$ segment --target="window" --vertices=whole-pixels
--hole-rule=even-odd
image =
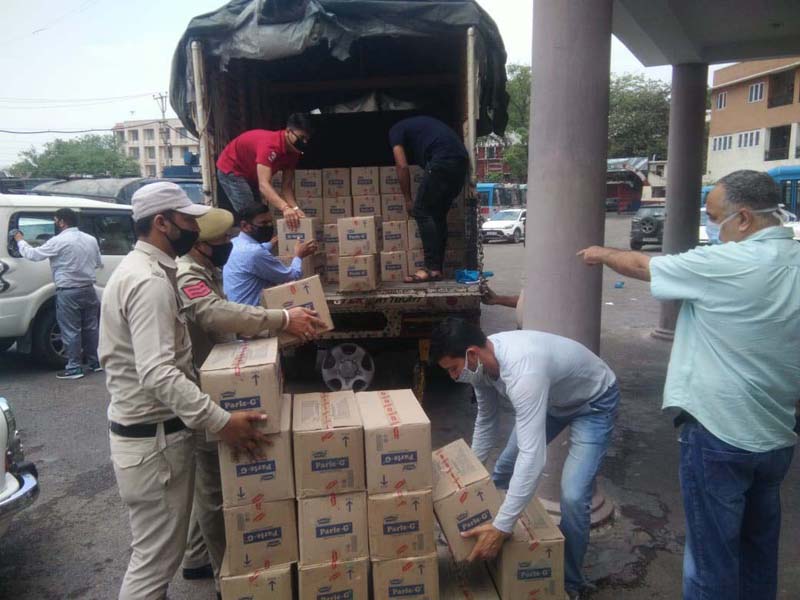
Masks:
[[[27,242],[33,247],[38,247],[54,236],[54,211],[51,213],[40,213],[13,215],[12,221],[9,225],[9,229],[18,229],[22,231]],[[13,250],[13,255],[19,257],[15,244],[9,246],[9,250]]]
[[[486,157],[489,159],[494,159],[496,156],[496,147],[494,146],[488,146],[486,149]]]
[[[727,103],[727,92],[720,92],[717,94],[716,105],[717,110],[721,110],[725,108]]]
[[[760,141],[760,131],[756,130],[755,131],[743,132],[738,134],[738,141],[737,148],[745,148],[758,146]]]
[[[769,80],[768,97],[768,108],[783,106],[792,104],[794,97],[794,83],[796,70],[790,70],[772,75]]]
[[[717,136],[712,139],[712,151],[721,151],[728,150],[733,148],[733,135],[725,135],[723,136]]]
[[[139,138],[139,134],[138,130],[129,130],[128,133],[128,138],[130,142],[138,142]]]
[[[156,157],[155,148],[154,146],[150,146],[145,149],[146,151],[146,158],[151,159],[155,159]]]
[[[780,160],[785,160],[789,158],[789,145],[791,126],[785,125],[768,129],[768,135],[764,145],[768,146],[765,150],[765,161]]]
[[[133,147],[129,149],[129,153],[130,157],[137,159],[139,159],[140,155],[140,152],[138,147]]]
[[[125,255],[132,250],[135,243],[132,218],[127,212],[118,214],[101,214],[85,215],[84,221],[93,228],[91,232],[97,239],[101,254],[118,256]]]
[[[145,172],[146,172],[146,176],[151,177],[155,177],[156,175],[156,170],[154,165],[146,165]]]
[[[114,133],[115,141],[120,144],[124,143],[125,139],[125,136],[124,131],[115,131]]]
[[[144,140],[147,141],[154,141],[155,137],[155,133],[154,129],[144,129]]]
[[[751,103],[762,101],[764,96],[764,82],[758,82],[760,83],[753,84],[749,86],[748,102]]]

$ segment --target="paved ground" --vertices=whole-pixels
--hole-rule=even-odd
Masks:
[[[76,598],[105,599],[114,598],[128,558],[129,531],[126,517],[119,500],[108,454],[105,413],[107,398],[103,377],[95,375],[78,382],[61,382],[23,357],[10,352],[0,356],[0,393],[13,401],[26,443],[27,456],[40,466],[42,493],[37,503],[14,522],[8,534],[0,540],[0,599]],[[600,483],[617,508],[614,523],[594,535],[587,563],[588,574],[599,583],[593,600],[679,599],[683,533],[683,519],[677,477],[677,446],[670,422],[660,414],[660,397],[670,346],[649,337],[658,314],[658,305],[650,298],[646,286],[627,280],[619,290],[613,285],[622,279],[607,271],[604,282],[602,355],[619,375],[624,401],[611,450]],[[441,380],[434,381],[425,403],[434,424],[434,445],[439,445],[471,434],[473,411],[462,388]],[[800,549],[796,543],[800,524],[800,474],[795,466],[784,486],[784,533],[781,550],[780,600],[797,599],[800,586]],[[522,246],[494,245],[486,250],[486,267],[497,274],[492,285],[499,292],[514,293],[523,279],[524,253]],[[214,598],[210,583],[188,583],[177,577],[169,595],[173,600]],[[514,315],[510,309],[487,307],[482,320],[488,332],[514,328]],[[610,244],[625,246],[627,239],[628,219],[609,217],[606,236]],[[505,427],[511,420],[507,410]]]

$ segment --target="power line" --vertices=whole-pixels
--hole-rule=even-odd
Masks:
[[[45,25],[34,30],[4,41],[8,43],[12,43],[22,39],[30,35],[35,35],[46,31],[64,20],[68,17],[74,14],[78,14],[85,11],[89,6],[98,2],[100,0],[86,0],[81,5],[62,14]]]
[[[123,128],[89,128],[91,129],[73,130],[41,130],[31,131],[33,130],[24,131],[0,129],[0,133],[16,135],[39,134],[63,134],[84,133],[101,132],[118,130]],[[158,120],[137,124],[138,127],[159,123]]]

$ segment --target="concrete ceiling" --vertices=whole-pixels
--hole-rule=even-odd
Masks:
[[[698,62],[704,62],[709,64],[800,55],[800,0],[614,0],[613,32],[645,66],[654,66]]]

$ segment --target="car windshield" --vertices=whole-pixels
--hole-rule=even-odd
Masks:
[[[513,221],[518,219],[520,212],[519,210],[504,210],[500,211],[490,218],[491,221]]]
[[[194,204],[203,204],[204,202],[202,187],[202,183],[188,182],[179,182],[177,183],[189,197]]]

